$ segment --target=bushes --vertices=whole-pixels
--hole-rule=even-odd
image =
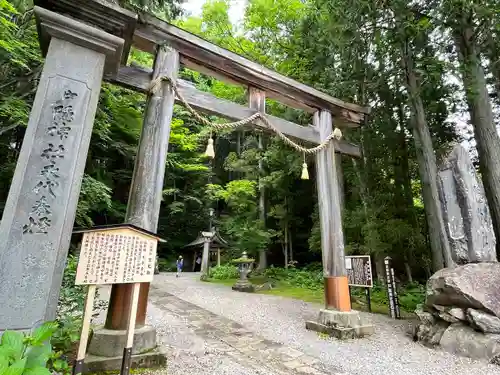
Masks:
[[[209,276],[211,278],[219,280],[223,280],[234,279],[239,278],[239,273],[237,267],[233,265],[223,265],[215,267],[214,267],[210,269]]]
[[[414,312],[417,307],[417,305],[425,303],[426,290],[425,285],[417,283],[409,283],[403,287],[398,290],[399,294],[399,300],[401,308],[405,310],[410,312]]]
[[[176,270],[176,260],[174,259],[168,259],[160,258],[158,263],[158,267],[160,272],[175,272]]]
[[[285,268],[276,268],[271,266],[264,271],[264,276],[270,279],[283,282],[291,286],[305,288],[305,289],[316,290],[323,288],[323,276],[322,271],[310,271],[293,268],[283,269]]]
[[[263,272],[263,275],[268,278],[292,286],[312,290],[322,290],[324,287],[324,279],[322,269],[312,264],[309,268],[301,269],[289,268],[289,269],[270,267]],[[425,301],[425,285],[415,283],[398,286],[398,295],[401,309],[409,312],[413,312],[417,306]],[[371,300],[372,304],[381,306],[388,305],[388,301],[387,292],[385,286],[376,282],[371,291]],[[363,288],[352,287],[351,290],[352,296],[361,301],[365,301],[365,292]]]
[[[56,320],[57,328],[51,337],[51,343],[55,351],[60,352],[63,357],[71,361],[78,341],[80,336],[84,306],[86,295],[86,286],[75,285],[75,280],[78,261],[77,256],[69,255],[64,272],[58,304]],[[94,302],[93,317],[97,316],[100,311],[107,308],[107,302],[99,300],[98,291]]]
[[[408,312],[413,312],[416,308],[418,304],[424,303],[425,299],[425,285],[413,283],[412,284],[398,285],[398,296],[401,309]],[[371,290],[371,301],[373,305],[388,306],[388,302],[387,291],[384,285],[376,282]],[[363,302],[365,298],[365,291],[361,288],[351,288],[351,292],[354,297]]]

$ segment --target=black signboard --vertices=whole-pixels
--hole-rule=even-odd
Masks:
[[[371,288],[373,287],[373,282],[370,255],[363,255],[359,256],[345,256],[345,263],[348,279],[349,286]]]

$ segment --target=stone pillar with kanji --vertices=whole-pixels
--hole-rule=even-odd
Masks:
[[[4,210],[0,230],[0,329],[28,330],[45,321],[54,319],[82,181],[103,75],[116,73],[122,56],[124,40],[97,28],[36,6],[34,11],[38,24],[42,51],[46,57],[22,146]]]

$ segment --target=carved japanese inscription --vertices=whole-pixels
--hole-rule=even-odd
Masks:
[[[91,284],[107,284],[149,282],[153,280],[154,268],[154,261],[156,256],[157,240],[152,238],[134,234],[126,230],[109,230],[107,231],[84,233],[76,278],[76,284],[80,285]]]
[[[38,198],[31,208],[28,218],[28,222],[23,225],[23,234],[46,234],[52,223],[51,217],[53,213],[51,206],[51,201],[57,198],[56,189],[60,183],[60,169],[57,164],[59,160],[64,158],[66,150],[64,145],[64,141],[68,136],[71,131],[71,124],[75,118],[75,114],[72,102],[79,94],[67,89],[63,92],[61,99],[57,100],[52,106],[52,111],[51,122],[47,129],[47,133],[51,138],[54,137],[54,142],[49,142],[43,149],[40,156],[46,163],[42,167],[38,174],[33,190]]]

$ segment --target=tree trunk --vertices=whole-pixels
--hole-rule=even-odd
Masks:
[[[289,254],[288,237],[289,233],[288,226],[288,222],[285,223],[284,234],[284,246],[285,264],[285,268],[288,268],[289,260]]]
[[[259,174],[259,219],[265,230],[266,222],[266,193],[264,184],[262,182],[262,178],[264,175],[263,155],[264,151],[264,136],[262,132],[259,132],[258,137],[258,148],[260,153],[260,157],[258,162]],[[263,114],[265,113],[265,101],[266,97],[265,92],[250,86],[248,90],[249,96],[249,107],[258,111]],[[263,270],[267,268],[267,249],[260,249],[259,254],[259,259],[258,270]]]
[[[383,284],[385,283],[385,271],[384,260],[382,255],[376,255],[374,256],[375,260],[375,266],[376,276],[378,281]]]
[[[409,163],[409,157],[408,144],[405,131],[407,127],[406,120],[404,116],[403,108],[404,107],[400,106],[400,126],[399,139],[401,151],[401,168],[403,179],[404,192],[406,203],[408,207],[411,211],[412,221],[417,224],[416,216],[414,210],[413,193],[411,181],[411,177]]]
[[[263,185],[259,179],[259,218],[265,229],[266,223],[266,193],[265,189]],[[258,270],[265,270],[267,267],[267,256],[266,249],[260,249]],[[263,153],[264,148],[263,143],[262,134],[259,134],[259,148]],[[262,156],[259,160],[259,167],[260,175],[264,174],[263,167]]]
[[[293,253],[293,247],[292,236],[292,232],[290,229],[289,234],[289,246],[290,260],[288,261],[292,262],[294,260]]]
[[[287,238],[288,234],[287,227],[286,225],[285,228],[284,233],[282,246],[284,257],[284,267],[287,268],[288,268],[289,259],[288,258],[288,243]]]
[[[412,271],[412,270],[409,263],[408,262],[404,262],[405,269],[407,277],[408,282],[411,283],[413,282]]]
[[[499,36],[498,32],[496,36],[492,29],[496,26],[495,21],[492,21],[489,26],[489,30],[486,31],[486,46],[487,54],[489,61],[489,69],[493,77],[495,88],[497,101],[500,102],[500,47],[498,44],[497,40]]]
[[[488,93],[484,70],[482,66],[474,31],[472,16],[462,14],[459,25],[454,31],[454,37],[460,60],[463,80],[471,119],[474,129],[474,134],[477,144],[482,179],[493,222],[495,235],[497,239],[497,253],[499,248],[500,228],[500,139],[495,126],[491,103]]]
[[[440,204],[437,183],[437,169],[436,158],[433,147],[431,135],[427,123],[423,103],[420,94],[421,91],[414,68],[413,54],[407,42],[403,42],[401,46],[401,61],[405,74],[406,84],[410,101],[410,106],[412,114],[413,130],[417,157],[422,185],[424,205],[429,229],[433,266],[434,271],[453,264]]]

